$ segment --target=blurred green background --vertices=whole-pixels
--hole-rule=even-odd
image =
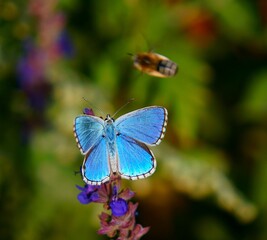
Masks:
[[[121,111],[118,115],[149,105],[161,105],[169,110],[169,120],[165,138],[161,145],[152,149],[158,161],[157,171],[150,178],[133,182],[124,180],[125,186],[130,186],[136,193],[135,200],[139,202],[137,221],[144,226],[151,226],[151,230],[143,239],[194,239],[198,240],[267,239],[267,54],[267,0],[162,0],[129,0],[107,1],[55,0],[0,0],[0,132],[0,239],[107,239],[96,234],[99,224],[98,216],[103,208],[97,204],[81,205],[76,198],[78,191],[74,185],[83,185],[81,178],[73,173],[79,169],[83,159],[76,145],[72,130],[74,117],[81,114],[84,107],[92,107],[97,115],[113,113],[131,98],[137,99]],[[175,77],[166,79],[154,78],[140,73],[133,69],[131,57],[127,54],[151,50],[168,57],[179,65],[179,72]]]

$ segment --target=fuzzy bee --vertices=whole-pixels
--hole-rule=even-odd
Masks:
[[[174,76],[177,73],[178,69],[178,65],[166,57],[162,55],[156,53],[150,52],[143,52],[135,55],[133,55],[134,67],[138,70],[152,76],[157,77],[165,78],[166,77],[170,77]]]

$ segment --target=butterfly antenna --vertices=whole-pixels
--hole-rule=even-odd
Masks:
[[[100,113],[104,116],[105,115],[103,111],[90,102],[89,100],[84,97],[82,97],[84,101],[88,102],[93,108],[97,109],[97,111],[102,112]]]
[[[116,111],[112,116],[113,119],[117,113],[130,103],[134,101],[136,99],[132,98],[130,99]]]

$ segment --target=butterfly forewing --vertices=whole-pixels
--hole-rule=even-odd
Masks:
[[[134,111],[124,115],[119,118],[115,121],[115,125],[117,130],[119,134],[125,135],[138,141],[150,145],[156,145],[160,143],[164,135],[166,129],[167,121],[167,110],[162,107],[153,106]]]
[[[102,136],[104,128],[104,121],[100,118],[93,116],[87,116],[83,115],[77,117],[74,122],[74,133],[76,137],[76,140],[81,151],[81,153],[85,155],[99,140]]]

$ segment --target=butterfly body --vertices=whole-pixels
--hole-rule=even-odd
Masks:
[[[86,183],[98,185],[109,180],[112,175],[118,175],[124,178],[133,180],[148,177],[155,171],[156,165],[155,157],[147,146],[151,146],[158,145],[163,137],[166,129],[167,119],[167,110],[162,107],[153,106],[134,111],[124,115],[115,120],[108,115],[105,120],[95,116],[86,115],[78,116],[74,122],[74,132],[77,142],[82,154],[85,155],[84,161],[82,167],[82,173],[83,179]]]
[[[114,121],[111,117],[110,119],[110,115],[107,115],[105,122],[104,133],[105,134],[104,136],[106,139],[106,141],[109,157],[110,168],[113,174],[117,173],[118,169],[116,162],[116,130],[114,125]]]

